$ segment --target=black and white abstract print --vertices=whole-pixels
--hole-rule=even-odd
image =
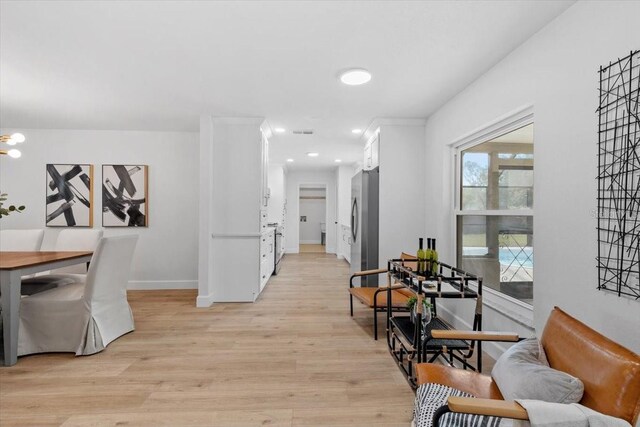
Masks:
[[[70,227],[81,226],[92,227],[92,181],[93,165],[84,164],[68,165],[60,164],[46,164],[46,226],[66,226]]]
[[[147,191],[147,165],[103,165],[102,174],[102,192],[103,226],[130,227],[146,227],[148,214]]]

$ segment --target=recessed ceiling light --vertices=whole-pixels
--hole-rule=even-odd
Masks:
[[[276,128],[273,130],[277,133],[284,133],[285,131],[285,129],[280,127]]]
[[[295,161],[293,160],[295,159],[290,158],[289,157],[286,161],[290,163]]]
[[[315,152],[309,152],[308,151],[307,156],[311,157],[315,157],[319,156],[319,153]]]
[[[344,72],[340,75],[340,79],[344,84],[349,85],[361,85],[366,83],[370,81],[372,77],[368,71],[364,69],[351,69]]]
[[[343,161],[340,159],[336,159],[335,161],[336,163],[340,163]]]
[[[357,134],[361,134],[362,132],[362,130],[360,129],[354,129],[353,128],[352,133]]]

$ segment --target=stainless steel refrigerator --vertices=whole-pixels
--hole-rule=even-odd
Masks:
[[[376,168],[368,171],[360,171],[352,178],[351,205],[351,231],[352,235],[351,250],[351,273],[379,268],[378,262],[379,236],[379,170]],[[378,287],[378,274],[360,278],[362,287]],[[353,282],[357,284],[357,279]]]

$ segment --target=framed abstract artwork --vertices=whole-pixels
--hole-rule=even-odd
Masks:
[[[93,165],[85,164],[46,164],[46,226],[53,227],[93,227],[93,222],[92,202],[93,198]]]
[[[107,227],[148,227],[148,165],[102,165],[102,226]]]

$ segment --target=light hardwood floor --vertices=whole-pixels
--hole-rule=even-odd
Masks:
[[[299,252],[302,253],[326,253],[326,248],[324,245],[318,244],[300,244],[299,247]]]
[[[409,426],[414,395],[388,353],[384,339],[376,342],[372,338],[371,311],[355,304],[355,318],[348,316],[348,264],[326,254],[286,255],[280,275],[273,277],[256,304],[219,304],[207,309],[194,308],[195,291],[130,291],[129,297],[135,318],[136,330],[112,343],[103,353],[78,358],[70,354],[51,354],[22,357],[14,367],[0,369],[0,422],[1,426],[207,426]]]

